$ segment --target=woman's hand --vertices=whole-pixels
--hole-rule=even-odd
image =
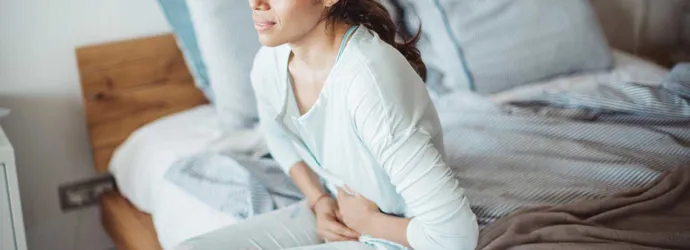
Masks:
[[[338,188],[337,202],[341,216],[341,220],[349,227],[360,233],[366,233],[366,228],[368,224],[373,218],[381,213],[377,205],[360,194],[352,191],[348,187],[349,194],[342,189]]]
[[[317,233],[324,239],[329,242],[338,241],[355,241],[359,239],[359,234],[346,226],[339,220],[340,216],[338,205],[336,201],[329,196],[318,200],[316,204],[314,204],[314,212],[316,217],[317,229]]]

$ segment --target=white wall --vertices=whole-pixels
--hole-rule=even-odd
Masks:
[[[51,249],[68,249],[99,250],[112,248],[112,243],[102,231],[97,207],[65,213],[60,212],[57,196],[57,188],[59,184],[93,176],[95,172],[88,143],[77,68],[74,53],[75,46],[166,32],[170,30],[155,0],[0,0],[0,106],[12,108],[12,114],[0,122],[7,132],[16,149],[20,188],[26,225],[29,249],[34,250]]]

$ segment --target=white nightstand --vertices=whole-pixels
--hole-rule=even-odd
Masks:
[[[14,157],[14,151],[2,128],[0,126],[0,250],[27,250],[22,211],[20,201],[17,174]]]

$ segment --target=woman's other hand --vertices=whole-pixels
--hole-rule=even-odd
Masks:
[[[374,217],[380,213],[379,207],[373,202],[358,193],[348,190],[350,192],[346,192],[342,188],[338,188],[337,202],[341,216],[341,220],[349,227],[360,233],[366,234],[367,225],[371,220]]]
[[[318,200],[316,204],[314,204],[313,209],[316,217],[317,233],[325,240],[329,242],[338,241],[356,241],[359,237],[359,233],[358,233],[344,225],[342,221],[340,221],[340,214],[337,201],[329,196]]]

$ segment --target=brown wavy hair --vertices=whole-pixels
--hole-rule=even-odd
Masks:
[[[332,26],[335,22],[341,22],[352,25],[362,25],[375,32],[385,42],[389,44],[399,51],[407,60],[423,80],[425,80],[427,71],[426,67],[421,58],[420,51],[417,49],[416,44],[420,37],[421,33],[421,25],[419,28],[417,34],[406,40],[401,42],[396,41],[396,36],[398,32],[397,28],[388,11],[383,5],[376,0],[340,0],[325,11],[325,16],[328,25]]]

